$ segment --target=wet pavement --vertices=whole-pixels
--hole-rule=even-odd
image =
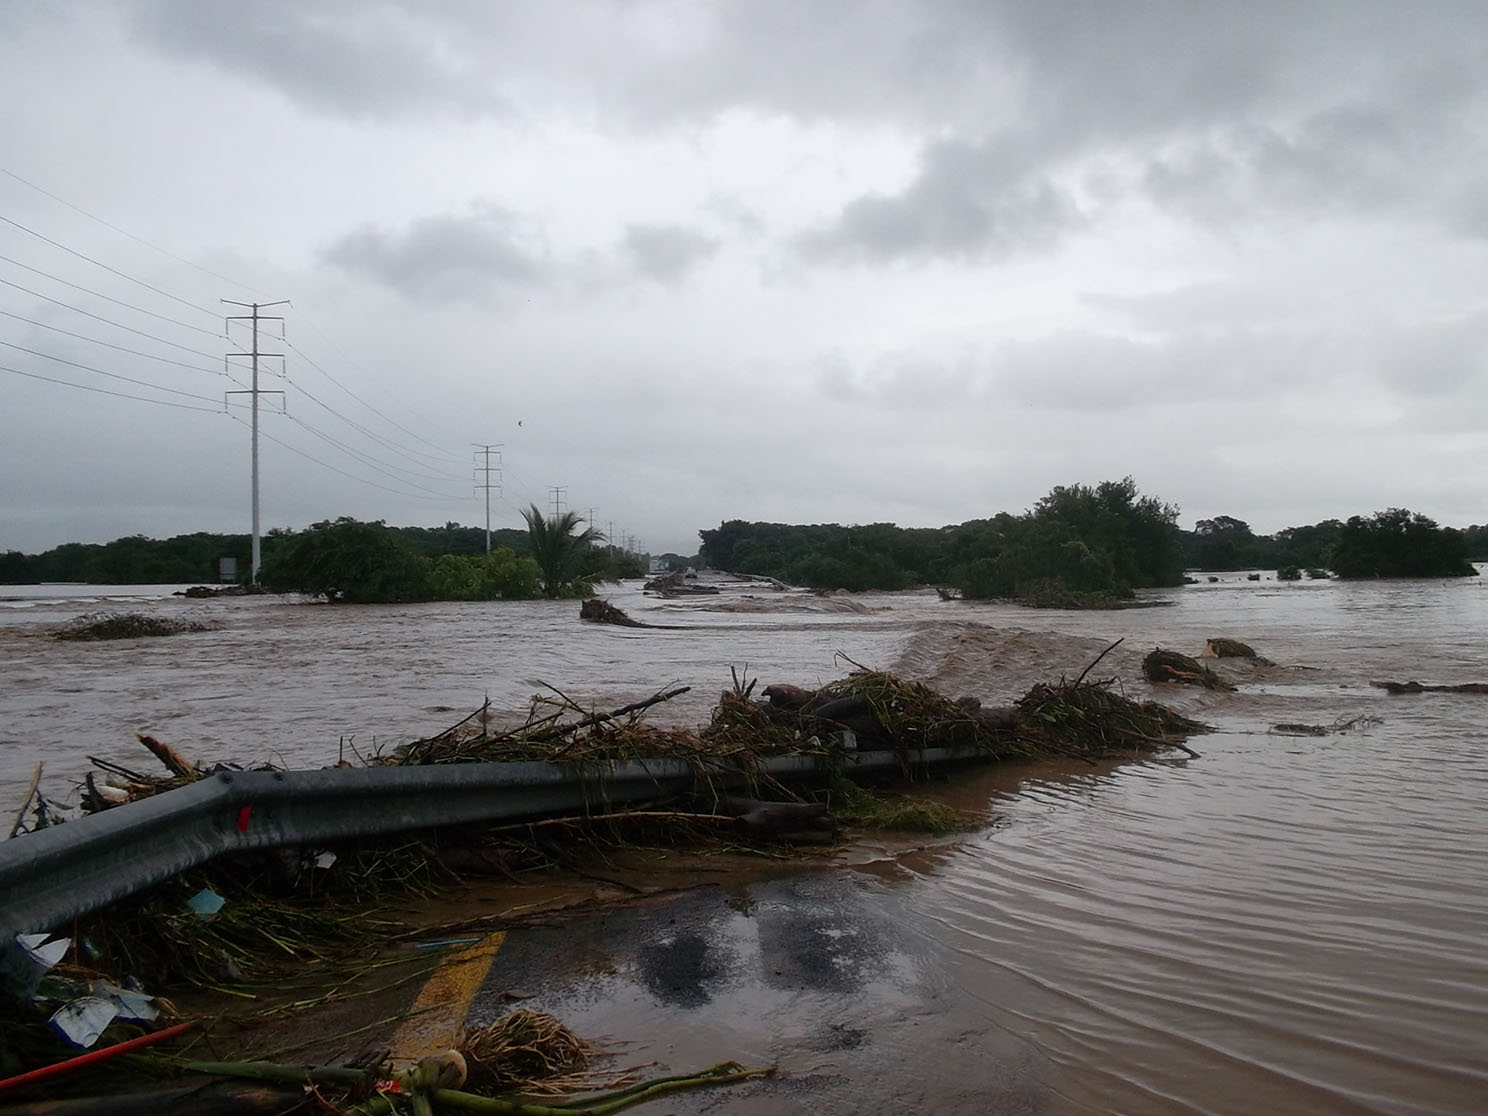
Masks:
[[[1047,1093],[1037,1080],[1038,1053],[999,1026],[997,1006],[964,994],[946,975],[954,970],[897,889],[868,873],[836,869],[732,886],[702,888],[571,922],[560,928],[511,932],[470,1012],[470,1023],[483,1024],[510,1009],[512,995],[530,996],[521,1006],[552,1012],[582,1036],[617,1050],[616,1067],[656,1062],[656,1073],[694,1071],[724,1061],[778,1066],[783,1075],[740,1087],[668,1097],[666,1111],[681,1113],[856,1113],[913,1110],[946,1113],[1029,1113],[1046,1111]]]

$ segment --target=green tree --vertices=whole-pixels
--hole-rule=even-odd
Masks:
[[[1221,515],[1210,519],[1200,519],[1195,526],[1196,543],[1192,559],[1197,568],[1207,570],[1232,570],[1248,568],[1258,564],[1259,542],[1247,522],[1228,516]]]
[[[429,560],[415,552],[393,529],[380,522],[367,523],[343,516],[333,522],[316,523],[310,529],[281,538],[260,569],[260,581],[272,591],[303,593],[351,603],[389,603],[428,600],[432,594]]]
[[[1333,548],[1330,566],[1340,578],[1475,576],[1477,572],[1468,559],[1468,545],[1460,532],[1450,528],[1441,528],[1428,517],[1398,507],[1376,513],[1368,519],[1358,516],[1351,517],[1339,532]]]
[[[488,555],[444,554],[434,561],[430,571],[430,584],[433,597],[442,600],[475,600],[524,599],[539,595],[540,575],[535,560],[505,547],[496,547]]]
[[[576,512],[568,511],[552,518],[546,517],[534,503],[522,513],[528,528],[530,550],[538,568],[543,594],[548,597],[587,596],[593,593],[593,586],[583,575],[595,541],[602,541],[603,535],[591,527],[577,532],[582,520]]]
[[[1113,563],[1116,581],[1129,588],[1181,586],[1184,563],[1177,523],[1178,509],[1151,496],[1140,496],[1132,476],[1120,480],[1103,482],[1093,488],[1087,485],[1057,486],[1036,504],[1032,514],[1035,520],[1051,520],[1069,526],[1077,537],[1093,549],[1104,551]]]

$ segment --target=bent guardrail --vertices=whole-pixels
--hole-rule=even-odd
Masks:
[[[181,788],[0,843],[0,944],[17,934],[49,930],[226,853],[332,843],[381,834],[482,822],[515,821],[646,801],[688,790],[700,772],[685,761],[649,758],[580,768],[536,762],[460,764],[283,772],[221,772]],[[761,761],[758,772],[785,781],[821,776],[830,769],[815,756],[777,756]],[[831,769],[869,771],[901,768],[906,759],[894,752],[849,753],[831,761]],[[930,765],[976,758],[973,749],[929,749],[912,754],[915,764]],[[742,770],[721,765],[706,771],[710,784],[737,784],[747,777]]]

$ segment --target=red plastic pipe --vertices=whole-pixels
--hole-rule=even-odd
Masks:
[[[0,1092],[70,1072],[77,1069],[109,1059],[115,1056],[181,1035],[197,1026],[198,1021],[189,1021],[168,1028],[83,1054],[73,1058],[8,1078],[0,1080]]]

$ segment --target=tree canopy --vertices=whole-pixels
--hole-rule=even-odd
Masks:
[[[891,524],[794,526],[733,520],[701,533],[701,559],[709,565],[734,572],[762,574],[818,588],[895,590],[926,582],[957,587],[967,597],[1012,597],[1035,603],[1081,604],[1108,603],[1143,587],[1176,585],[1182,582],[1183,556],[1174,507],[1140,494],[1130,476],[1120,481],[1056,487],[1023,516],[1006,514],[936,529],[904,529]]]
[[[1390,508],[1368,517],[1352,516],[1342,527],[1332,548],[1331,569],[1342,578],[1475,576],[1477,572],[1469,560],[1469,547],[1461,532],[1439,526],[1428,517],[1399,508]]]
[[[593,542],[604,540],[602,534],[591,527],[579,530],[583,520],[577,513],[571,510],[552,517],[545,517],[541,510],[534,504],[521,512],[528,525],[530,551],[539,571],[542,590],[547,597],[587,596],[593,593],[591,579],[604,568],[604,556],[593,548]]]
[[[317,524],[302,532],[279,532],[262,565],[260,580],[271,591],[299,593],[350,603],[392,603],[431,600],[486,600],[536,597],[540,580],[536,563],[506,547],[494,547],[491,553],[461,554],[447,553],[433,560],[419,553],[403,532],[378,522],[364,522],[346,517]]]

